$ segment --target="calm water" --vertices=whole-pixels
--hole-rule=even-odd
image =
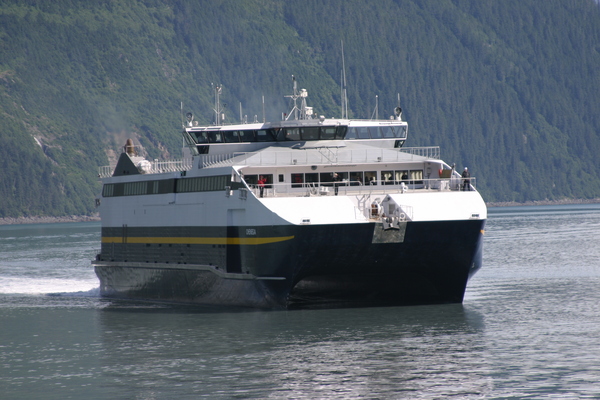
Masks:
[[[5,399],[328,399],[487,399],[600,398],[600,205],[491,208],[486,233],[484,266],[469,284],[464,305],[272,312],[220,310],[109,301],[98,298],[98,284],[90,263],[99,245],[99,223],[0,226],[0,398]]]

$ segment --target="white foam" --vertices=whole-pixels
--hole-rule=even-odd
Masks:
[[[37,278],[9,277],[0,277],[0,293],[5,294],[38,294],[71,293],[78,293],[83,292],[92,295],[97,291],[98,285],[97,279],[91,280],[87,280],[52,278],[45,278],[41,279]]]

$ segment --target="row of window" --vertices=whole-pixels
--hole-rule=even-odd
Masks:
[[[177,180],[176,192],[182,193],[191,192],[210,191],[214,191],[223,190],[228,184],[231,180],[230,176],[222,175],[224,176],[202,177],[190,178]]]
[[[103,185],[103,197],[129,196],[138,195],[176,193],[180,193],[224,190],[227,185],[232,186],[230,175],[223,175],[221,176],[202,177],[179,179],[172,179],[149,181],[134,182],[107,184]]]
[[[309,127],[303,127],[281,128],[254,130],[236,130],[228,131],[224,130],[214,131],[196,131],[192,132],[195,136],[198,144],[213,143],[263,142],[280,141],[300,141],[323,140],[360,139],[374,139],[391,138],[406,139],[407,134],[406,126],[375,126],[367,127],[327,126],[313,126]]]
[[[334,177],[334,173],[300,173],[292,174],[292,187],[301,187],[305,184],[310,184],[327,186],[331,186],[332,182],[340,182],[340,184],[354,186],[366,184],[376,185],[381,184],[385,185],[396,184],[402,182],[415,184],[419,184],[423,183],[423,170],[403,170],[399,171],[382,171],[378,180],[377,171],[363,171],[341,172],[336,171],[337,178]]]
[[[231,182],[231,177],[227,175],[176,179],[106,184],[103,187],[102,197],[130,196],[137,195],[215,191],[222,191],[227,185],[235,189],[243,184]],[[384,185],[397,184],[401,182],[416,184],[423,184],[423,170],[392,170],[388,171],[381,171],[379,178],[377,171],[354,171],[350,172],[336,171],[337,177],[334,176],[334,172],[320,173],[291,173],[291,188],[298,188],[309,184],[313,185],[332,186],[333,182],[337,182],[341,185],[357,185],[370,184],[375,185],[380,184]],[[263,178],[268,188],[274,183],[273,174],[264,174],[262,175],[245,175],[244,179],[248,185],[254,186],[258,184],[259,179]],[[277,179],[281,183],[285,182],[284,175],[280,174]]]
[[[348,129],[345,139],[370,139],[393,138],[406,139],[406,126],[376,126],[372,127],[352,127]]]
[[[333,172],[321,173],[295,173],[291,174],[291,184],[293,188],[303,187],[307,185],[324,186],[332,186],[333,182],[339,182],[340,185],[348,185],[353,186],[362,185],[366,183],[375,185],[380,184],[384,185],[399,184],[402,182],[413,184],[423,184],[423,170],[391,170],[389,171],[381,171],[379,179],[376,171],[362,171],[342,172],[336,171],[337,177],[336,179]],[[264,174],[262,175],[244,175],[244,179],[248,185],[254,186],[258,184],[258,180],[262,177],[269,188],[274,181],[272,174]],[[280,183],[284,182],[284,175],[280,174],[277,179]]]

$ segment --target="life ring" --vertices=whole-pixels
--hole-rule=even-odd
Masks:
[[[400,221],[404,221],[406,220],[406,216],[405,213],[400,213],[399,218]]]

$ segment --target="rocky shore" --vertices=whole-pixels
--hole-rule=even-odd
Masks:
[[[61,217],[39,216],[20,217],[14,218],[8,217],[4,218],[0,218],[0,225],[25,224],[55,223],[79,222],[100,221],[99,215],[88,215],[86,216],[65,216]]]

